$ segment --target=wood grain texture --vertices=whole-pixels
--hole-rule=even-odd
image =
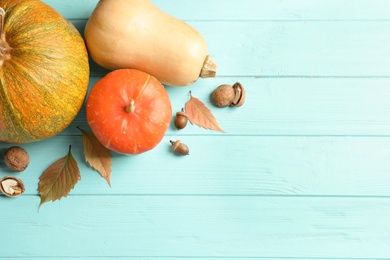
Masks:
[[[0,177],[11,175],[21,178],[26,186],[26,193],[17,198],[0,197],[0,227],[4,235],[0,242],[0,259],[75,259],[88,260],[111,259],[164,260],[247,260],[252,259],[275,260],[337,260],[390,259],[390,232],[388,222],[390,214],[390,43],[390,2],[386,0],[243,0],[239,2],[231,0],[175,0],[171,1],[151,0],[161,9],[187,22],[201,32],[208,44],[210,53],[219,65],[217,78],[200,80],[190,86],[182,88],[166,87],[172,103],[173,112],[178,112],[189,98],[189,91],[209,107],[226,133],[219,133],[190,125],[179,131],[171,124],[162,142],[150,152],[137,156],[113,155],[112,189],[96,171],[88,167],[83,157],[81,133],[76,127],[88,128],[84,109],[67,129],[56,137],[41,142],[22,145],[31,155],[31,163],[25,172],[13,173],[0,160]],[[82,178],[67,198],[44,204],[38,213],[39,198],[37,188],[40,174],[53,162],[66,154],[69,144],[79,165]],[[44,0],[72,22],[81,33],[98,0]],[[218,109],[210,103],[210,94],[219,84],[242,82],[248,95],[243,107]],[[170,151],[170,139],[180,139],[190,147],[190,155],[181,158]],[[109,71],[99,67],[91,60],[90,88]],[[0,151],[4,152],[11,144],[0,143]]]
[[[365,22],[361,21],[287,21],[283,22],[277,21],[193,21],[188,23],[198,30],[204,37],[208,44],[209,53],[218,65],[217,73],[219,77],[299,77],[355,77],[359,78],[374,77],[390,77],[390,59],[384,59],[390,55],[388,44],[390,40],[390,21]],[[92,76],[102,76],[108,72],[92,64]],[[72,20],[76,27],[83,33],[86,20]]]
[[[85,161],[80,137],[59,137],[39,143],[22,146],[31,154],[31,164],[25,172],[14,174],[25,181],[27,195],[37,195],[38,178],[48,166],[61,156],[65,156],[68,150],[68,145],[72,145],[72,153],[79,166],[82,178],[70,194],[75,195],[166,195],[175,196],[189,195],[216,196],[221,195],[302,196],[350,196],[385,197],[390,196],[390,161],[390,140],[386,137],[274,137],[252,136],[220,136],[168,136],[151,152],[135,156],[126,156],[114,154],[111,179],[112,189],[97,172],[89,168]],[[190,156],[178,157],[170,151],[170,139],[179,139],[190,147]],[[11,173],[4,165],[0,165],[2,172]]]
[[[349,135],[357,136],[374,135],[386,136],[390,134],[390,94],[388,90],[390,85],[390,77],[380,78],[281,78],[229,77],[220,77],[213,79],[203,79],[190,86],[181,88],[171,87],[166,88],[171,99],[173,113],[180,111],[188,100],[190,90],[195,97],[203,101],[215,116],[225,131],[224,135],[271,135],[292,136],[307,135],[311,136],[320,135],[338,136]],[[218,108],[213,105],[210,98],[210,93],[218,86],[222,84],[233,84],[238,81],[242,83],[247,94],[245,104],[239,108],[232,107]],[[214,131],[207,131],[199,127],[190,125],[184,129],[179,131],[173,126],[173,118],[167,136],[208,135],[221,135]],[[88,128],[85,118],[85,110],[82,110],[75,120],[61,135],[76,135],[80,133],[76,126]],[[92,77],[90,81],[90,88],[94,85],[100,77]]]
[[[2,242],[1,257],[43,256],[52,257],[58,255],[77,258],[83,256],[95,257],[120,256],[124,258],[131,257],[191,256],[200,258],[207,257],[225,258],[234,257],[254,258],[258,257],[311,258],[342,258],[384,258],[388,256],[389,234],[390,230],[385,220],[390,216],[390,201],[386,199],[341,198],[310,198],[239,196],[217,197],[183,196],[72,196],[57,203],[45,204],[37,213],[38,196],[26,196],[22,199],[13,201],[0,198],[4,207],[12,208],[12,212],[3,212],[0,221],[3,231],[10,233],[15,230],[24,230],[22,241],[16,236]],[[34,246],[37,238],[44,239],[45,243]],[[13,226],[5,225],[12,220]]]
[[[210,21],[231,20],[235,21],[250,20],[279,20],[283,21],[290,20],[298,21],[307,20],[366,20],[370,21],[383,20],[389,20],[388,5],[387,0],[330,0],[326,1],[320,0],[260,0],[241,0],[237,5],[237,1],[231,0],[219,1],[199,0],[195,1],[191,0],[172,0],[168,3],[163,0],[152,0],[150,1],[166,12],[181,20],[205,20]],[[69,0],[65,1],[51,0],[43,0],[47,3],[55,8],[69,19],[85,19],[91,14],[98,0]]]

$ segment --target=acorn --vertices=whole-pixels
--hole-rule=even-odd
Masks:
[[[177,154],[182,155],[189,155],[189,148],[183,142],[182,144],[180,140],[174,141],[170,140],[170,142],[172,145],[172,150],[176,152]]]
[[[184,108],[183,107],[181,111],[176,113],[175,122],[175,127],[179,130],[185,128],[188,122],[188,118],[187,113],[184,112]]]

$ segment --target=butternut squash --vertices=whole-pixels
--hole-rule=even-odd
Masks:
[[[184,86],[192,84],[200,77],[216,77],[216,65],[208,54],[207,45],[201,34],[191,26],[159,9],[148,0],[100,0],[91,15],[86,25],[84,36],[90,56],[98,65],[111,70],[127,68],[136,69],[149,73],[163,84],[173,86]]]

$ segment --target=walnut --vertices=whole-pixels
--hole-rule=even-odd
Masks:
[[[30,159],[29,155],[26,150],[21,147],[17,146],[11,146],[6,152],[4,157],[4,161],[7,166],[11,169],[18,172],[24,171],[27,167],[29,165]]]
[[[233,100],[235,96],[235,92],[231,85],[226,84],[222,84],[224,85],[221,85],[216,89],[212,92],[211,97],[214,104],[219,107],[225,107],[231,105]]]
[[[24,183],[19,179],[11,176],[7,176],[1,179],[0,180],[0,191],[5,195],[9,197],[15,197],[21,195],[25,190]]]

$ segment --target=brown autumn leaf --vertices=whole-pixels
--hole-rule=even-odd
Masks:
[[[38,188],[40,194],[41,200],[39,207],[44,203],[50,201],[60,200],[62,197],[66,197],[76,184],[81,178],[80,171],[76,162],[71,152],[71,146],[69,146],[69,150],[66,156],[59,159],[46,169],[44,173],[40,177]]]
[[[87,131],[79,128],[82,133],[82,138],[85,158],[91,167],[98,171],[103,178],[105,178],[111,188],[110,176],[111,176],[112,157],[111,153],[109,149],[102,145],[93,133],[94,132]]]
[[[206,107],[204,103],[197,98],[193,97],[190,91],[190,99],[186,102],[185,106],[185,110],[187,114],[188,120],[193,124],[195,124],[206,129],[215,130],[220,132],[224,132],[220,127],[216,119],[210,110]]]

